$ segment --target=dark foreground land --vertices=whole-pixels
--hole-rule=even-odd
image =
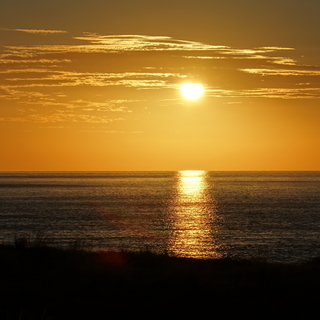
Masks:
[[[177,258],[145,252],[138,253],[122,252],[91,253],[79,250],[66,250],[44,246],[9,246],[1,245],[0,252],[0,319],[12,320],[87,319],[120,319],[151,318],[185,316],[198,319],[237,318],[242,319],[241,315],[254,319],[294,318],[299,319],[320,318],[320,265],[315,261],[299,265],[278,264],[255,261],[223,259],[217,260],[201,260],[182,258]]]

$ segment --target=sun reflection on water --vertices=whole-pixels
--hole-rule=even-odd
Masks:
[[[177,183],[175,196],[172,202],[170,213],[170,221],[172,233],[170,238],[168,251],[176,256],[200,258],[211,258],[218,257],[217,246],[214,242],[215,225],[216,215],[216,209],[214,199],[210,196],[208,178],[208,173],[205,171],[179,171],[177,175]]]

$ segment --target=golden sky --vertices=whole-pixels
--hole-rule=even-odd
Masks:
[[[0,21],[0,171],[129,170],[320,170],[320,41],[319,1],[252,1],[223,0],[171,1],[121,0],[117,1],[33,0],[3,0]],[[188,100],[180,94],[180,85],[186,82],[202,83],[205,91],[200,99]]]

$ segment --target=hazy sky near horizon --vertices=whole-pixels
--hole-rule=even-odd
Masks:
[[[214,170],[320,170],[320,40],[320,2],[315,0],[240,1],[178,0],[164,1],[130,0],[109,1],[87,0],[0,0],[0,144],[1,148],[0,171],[23,170],[180,170],[191,169]],[[185,82],[202,83],[206,92],[200,99],[189,101],[180,94],[180,85]]]

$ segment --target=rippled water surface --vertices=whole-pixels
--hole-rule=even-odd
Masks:
[[[320,254],[320,172],[226,172],[181,171],[177,172],[99,172],[27,173],[0,173],[0,240],[5,243],[13,241],[14,236],[38,231],[45,232],[50,242],[64,246],[82,238],[87,249],[93,250],[120,249],[139,250],[149,248],[156,251],[167,251],[170,255],[191,257],[210,258],[232,256],[247,258],[260,257],[282,262],[305,261]]]

